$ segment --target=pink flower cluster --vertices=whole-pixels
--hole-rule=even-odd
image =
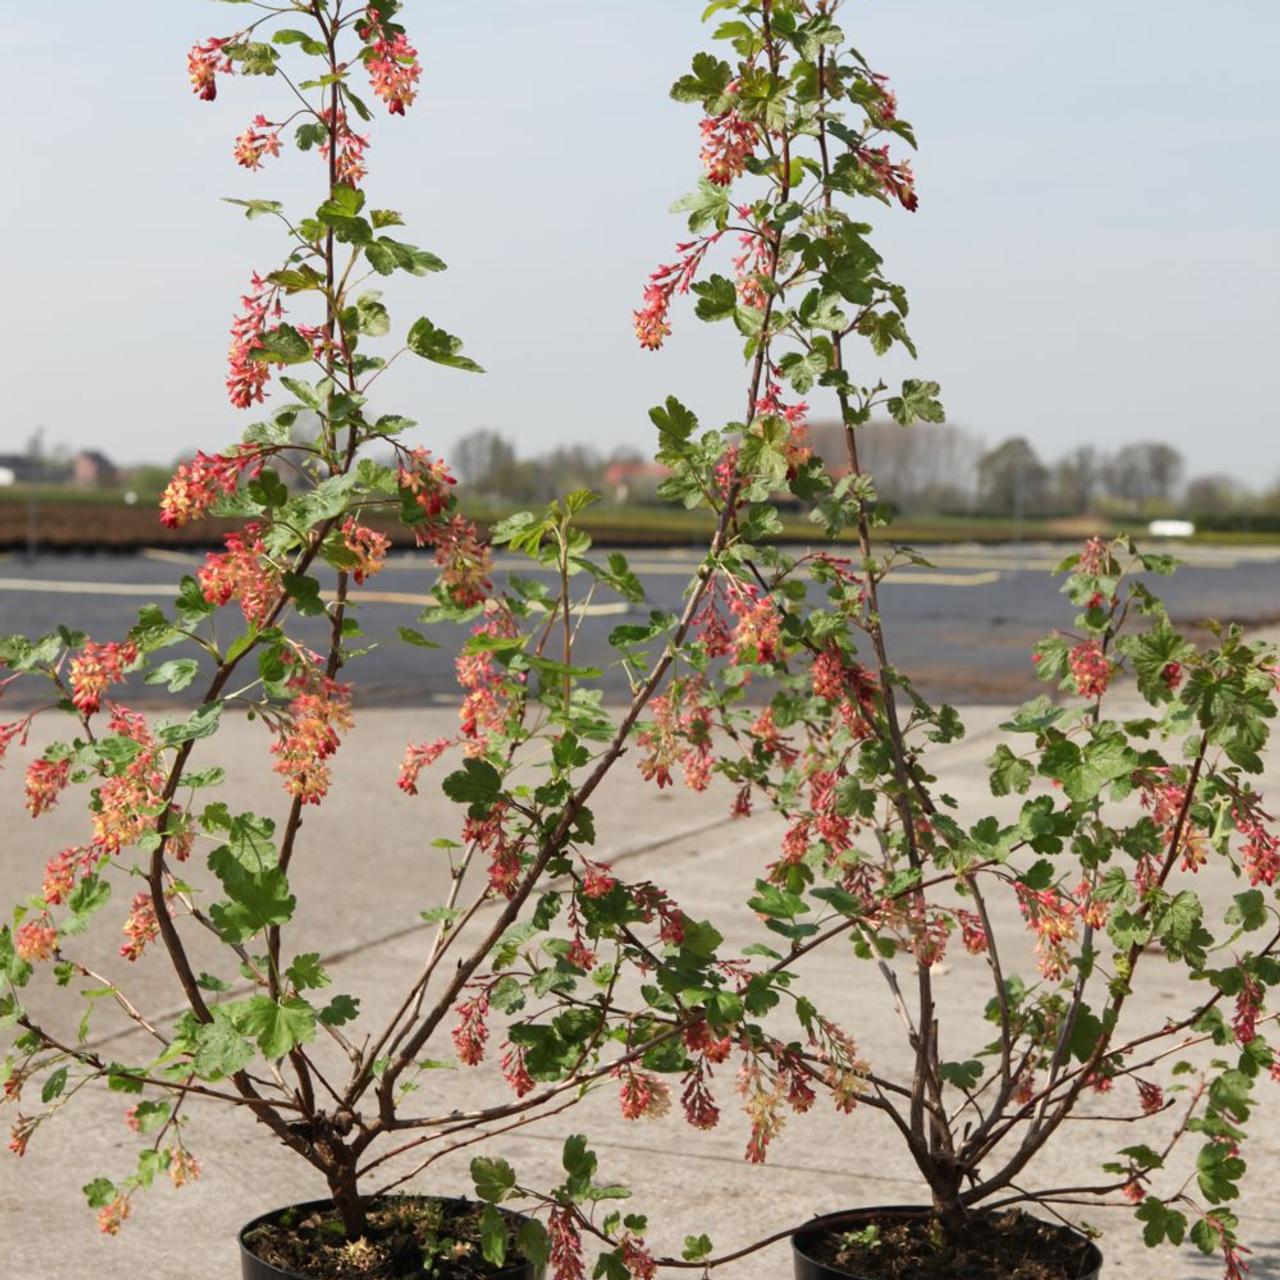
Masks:
[[[745,171],[746,161],[753,156],[755,146],[759,139],[759,131],[754,123],[746,119],[737,110],[730,110],[719,115],[704,118],[699,125],[702,138],[700,156],[708,181],[714,185],[727,186]]]
[[[490,736],[505,734],[523,675],[514,676],[496,660],[491,652],[480,650],[473,653],[461,652],[455,660],[456,677],[465,694],[459,712],[460,730],[468,755],[481,756],[487,751]],[[474,636],[496,639],[513,638],[517,633],[515,622],[509,613],[495,609],[487,614],[471,631]]]
[[[251,279],[251,291],[242,297],[242,312],[233,319],[228,357],[227,387],[232,406],[243,409],[264,400],[265,388],[270,379],[269,362],[256,358],[254,353],[264,348],[261,337],[269,318],[279,319],[283,314],[278,287],[264,280],[255,273]]]
[[[552,1280],[585,1280],[586,1274],[580,1233],[573,1216],[574,1212],[570,1206],[556,1206],[548,1216],[547,1225],[550,1247],[550,1263]]]
[[[1068,660],[1078,693],[1083,697],[1094,699],[1101,698],[1106,691],[1111,677],[1111,664],[1104,653],[1100,642],[1094,638],[1079,643],[1070,650]]]
[[[636,737],[637,745],[647,753],[637,762],[642,775],[647,781],[655,781],[660,789],[672,784],[672,768],[677,765],[683,766],[685,784],[691,790],[702,791],[709,787],[714,759],[711,737],[712,710],[701,701],[706,688],[701,678],[674,680],[668,693],[653,698],[650,703],[651,720],[642,725]]]
[[[153,898],[149,890],[136,894],[132,902],[130,912],[122,928],[128,940],[120,949],[120,955],[132,963],[141,957],[147,945],[159,936],[159,927]]]
[[[1257,1037],[1257,1024],[1262,1007],[1263,997],[1263,990],[1259,983],[1247,972],[1241,970],[1242,985],[1237,995],[1233,1024],[1237,1042],[1242,1045],[1249,1043]]]
[[[713,1097],[708,1081],[713,1076],[712,1067],[722,1063],[728,1058],[732,1045],[729,1037],[717,1037],[704,1020],[700,1020],[687,1027],[683,1034],[684,1046],[694,1060],[682,1078],[681,1100],[686,1120],[692,1127],[703,1130],[714,1128],[720,1120],[720,1110]]]
[[[353,724],[350,687],[335,681],[324,674],[312,656],[299,653],[294,660],[294,672],[288,683],[293,695],[280,733],[270,750],[277,758],[274,770],[284,778],[286,790],[305,804],[319,804],[328,791],[331,782],[328,760],[340,746],[339,730],[349,730]]]
[[[864,147],[857,149],[856,153],[859,163],[872,174],[883,191],[898,202],[905,210],[914,211],[918,208],[918,199],[914,186],[914,177],[910,164],[906,162],[895,163],[890,159],[888,146],[878,148]]]
[[[52,906],[61,904],[67,899],[81,878],[98,867],[105,852],[92,846],[74,846],[63,850],[49,859],[46,865],[42,887],[42,895],[46,903]]]
[[[989,950],[990,940],[979,914],[963,909],[956,909],[954,916],[960,927],[962,943],[966,951],[973,955],[984,954]]]
[[[527,1067],[523,1050],[508,1044],[501,1060],[501,1073],[518,1098],[524,1097],[537,1086]]]
[[[188,53],[188,72],[193,91],[203,101],[213,101],[216,97],[217,91],[216,76],[220,73],[226,74],[232,71],[231,59],[222,51],[231,40],[214,37],[202,44],[195,44]]]
[[[779,661],[780,653],[782,615],[771,597],[750,584],[738,584],[730,596],[729,606],[737,619],[733,633],[734,656],[737,662],[770,665]]]
[[[352,572],[355,582],[359,585],[379,573],[383,567],[390,544],[388,537],[360,524],[352,517],[348,517],[342,527],[343,545],[357,560]]]
[[[1263,824],[1266,817],[1258,806],[1257,798],[1252,798],[1252,802],[1242,801],[1233,810],[1235,826],[1241,837],[1240,858],[1251,885],[1265,884],[1269,886],[1274,884],[1280,874],[1280,840]]]
[[[1021,912],[1037,936],[1036,951],[1040,972],[1049,981],[1060,981],[1068,971],[1068,960],[1063,944],[1078,937],[1075,919],[1075,908],[1073,900],[1056,889],[1034,890],[1020,883],[1016,887],[1016,895]]]
[[[1106,576],[1110,561],[1110,552],[1106,543],[1099,536],[1088,539],[1080,555],[1078,567],[1083,574],[1094,577]]]
[[[255,629],[265,624],[275,608],[279,598],[281,583],[280,573],[267,557],[265,546],[260,536],[260,526],[252,523],[226,536],[226,552],[209,554],[196,573],[203,596],[208,603],[222,608],[234,599],[239,605],[246,622]]]
[[[418,545],[434,546],[436,563],[441,568],[440,585],[453,604],[464,608],[483,603],[491,589],[492,552],[482,541],[476,525],[459,515],[449,515],[455,502],[450,488],[457,482],[442,459],[432,458],[429,450],[419,448],[404,454],[397,479],[400,487],[425,514],[426,520],[415,526]]]
[[[670,1110],[670,1091],[667,1085],[651,1073],[635,1069],[630,1063],[614,1068],[614,1076],[620,1080],[619,1093],[620,1110],[624,1119],[631,1121],[659,1118]]]
[[[757,229],[740,234],[739,241],[743,251],[733,259],[737,297],[741,305],[757,310],[763,310],[768,296],[763,280],[772,276],[775,259],[772,243],[764,233]],[[749,205],[738,209],[739,216],[750,223],[752,215]]]
[[[331,107],[322,113],[322,119],[328,131],[326,139],[320,146],[320,154],[327,158],[331,150],[336,147],[335,175],[339,183],[357,188],[367,175],[367,167],[364,160],[364,154],[370,144],[368,138],[351,130],[345,110],[338,108],[336,115]]]
[[[247,128],[237,137],[233,151],[234,158],[239,165],[251,170],[259,170],[264,156],[278,157],[280,153],[280,127],[273,125],[260,113]]]
[[[660,265],[650,276],[644,291],[642,308],[633,313],[635,332],[642,347],[649,350],[658,350],[671,331],[666,319],[671,299],[674,293],[687,293],[700,265],[708,250],[720,237],[723,232],[716,232],[693,241],[677,244],[676,250],[680,257],[676,263]]]
[[[59,937],[58,933],[47,916],[43,916],[25,923],[18,928],[14,936],[14,945],[17,956],[26,963],[35,963],[52,958],[57,951]]]
[[[109,684],[120,682],[124,677],[125,669],[137,661],[138,651],[134,642],[100,644],[88,640],[70,661],[70,677],[74,705],[86,717],[94,714],[99,710],[102,696]]]
[[[506,804],[498,804],[483,818],[468,818],[463,824],[463,839],[470,843],[487,859],[487,878],[490,889],[506,898],[511,898],[516,892],[523,863],[521,843],[509,836],[506,825],[509,816]]]
[[[161,498],[161,522],[168,528],[178,528],[203,515],[221,497],[234,492],[245,469],[251,466],[261,467],[261,455],[251,450],[246,452],[230,451],[225,454],[208,455],[200,451],[191,462],[180,464]]]
[[[34,761],[28,766],[25,779],[25,806],[33,817],[37,817],[53,808],[70,779],[70,759],[55,760],[40,759]]]
[[[386,103],[389,113],[402,115],[415,99],[421,70],[417,52],[400,29],[389,33],[371,8],[358,33],[367,46],[365,63],[374,93]]]
[[[430,742],[407,745],[397,781],[398,787],[410,796],[418,794],[417,784],[419,775],[423,769],[429,767],[452,743],[450,739],[443,738]]]
[[[459,1058],[464,1065],[477,1066],[483,1061],[489,1033],[487,1022],[490,1004],[490,995],[487,987],[470,999],[459,1003],[456,1007],[458,1021],[450,1034]]]
[[[433,521],[452,507],[454,499],[450,488],[458,483],[449,470],[443,458],[432,458],[430,451],[421,446],[404,455],[398,471],[398,485],[411,495],[413,501],[424,513],[428,521]]]
[[[16,739],[21,747],[26,745],[33,717],[29,715],[20,720],[0,725],[0,763],[2,763],[10,747]]]

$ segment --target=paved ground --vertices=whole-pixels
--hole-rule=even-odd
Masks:
[[[139,1199],[137,1216],[117,1240],[99,1237],[77,1189],[92,1176],[125,1173],[132,1164],[137,1141],[121,1120],[124,1102],[77,1109],[38,1133],[24,1162],[0,1158],[0,1275],[9,1280],[51,1275],[70,1280],[228,1280],[238,1273],[233,1236],[240,1223],[267,1207],[324,1193],[309,1169],[257,1133],[245,1116],[197,1109],[189,1137],[206,1170],[199,1184],[177,1193],[166,1187]],[[530,1176],[554,1168],[566,1132],[589,1131],[601,1158],[601,1174],[633,1185],[636,1209],[652,1214],[659,1246],[676,1249],[686,1233],[706,1230],[721,1249],[822,1212],[856,1204],[916,1202],[922,1190],[886,1124],[868,1109],[835,1119],[826,1107],[789,1121],[764,1167],[742,1162],[745,1128],[728,1080],[721,1081],[725,1120],[712,1134],[696,1134],[675,1117],[633,1125],[620,1120],[611,1088],[590,1096],[577,1110],[501,1141],[501,1151]],[[369,1013],[389,1008],[428,940],[416,913],[440,898],[443,868],[429,841],[452,830],[450,809],[427,793],[412,801],[393,787],[402,743],[443,733],[452,714],[444,709],[367,711],[342,750],[332,799],[307,822],[293,883],[301,904],[294,945],[330,955],[338,989],[359,992]],[[760,924],[740,903],[762,865],[776,855],[778,828],[765,818],[730,825],[727,794],[656,793],[625,761],[596,807],[604,854],[670,885],[687,912],[712,918],[734,948],[761,936]],[[903,1061],[897,1022],[875,972],[838,947],[809,958],[809,980],[880,1071]],[[77,815],[70,805],[33,824],[20,812],[18,769],[0,772],[0,813],[11,816],[0,854],[0,881],[11,898],[37,887],[44,858],[79,834]],[[1274,1208],[1280,1187],[1280,1135],[1266,1107],[1249,1143],[1255,1174],[1242,1216],[1257,1279],[1280,1277],[1280,1233]],[[278,816],[283,807],[259,728],[239,721],[202,754],[225,764],[241,805]],[[947,1057],[962,1058],[986,1040],[978,1014],[987,997],[985,965],[960,953],[939,978]],[[1148,1255],[1125,1213],[1092,1216],[1107,1230],[1105,1277],[1207,1277],[1220,1273],[1193,1253]],[[1102,1120],[1081,1120],[1029,1176],[1042,1187],[1093,1178],[1102,1158],[1138,1136]],[[977,706],[966,713],[970,736],[937,760],[966,817],[986,802],[983,763],[1002,712]],[[109,958],[117,942],[102,928],[84,943],[147,1009],[164,1013],[176,1009],[172,982],[159,952],[132,968]],[[422,1106],[466,1106],[503,1089],[486,1067],[430,1079]],[[786,1246],[777,1246],[723,1270],[730,1280],[766,1280],[791,1274]],[[415,1185],[447,1192],[465,1185],[467,1152],[437,1165]],[[102,1015],[92,1033],[123,1061],[141,1050],[138,1039]],[[1158,1024],[1176,989],[1157,975],[1139,1012],[1144,1023]],[[1239,886],[1219,880],[1209,891],[1220,902]],[[996,908],[1012,927],[1017,908],[1005,901]],[[1280,785],[1280,759],[1273,760],[1270,785]],[[36,990],[33,1005],[46,1007],[47,993]]]
[[[906,566],[892,576],[883,590],[883,609],[897,664],[910,673],[926,696],[943,700],[1008,704],[1033,695],[1037,687],[1028,658],[1032,644],[1055,627],[1070,627],[1073,611],[1049,572],[1074,547],[1032,545],[995,547],[961,546],[926,549],[933,568]],[[45,555],[27,563],[17,556],[0,557],[0,635],[15,631],[38,636],[62,623],[104,640],[123,637],[145,601],[169,598],[180,574],[193,572],[203,558],[163,549],[136,556]],[[429,556],[404,554],[392,559],[386,572],[359,593],[367,645],[377,646],[351,670],[364,705],[426,705],[455,698],[448,629],[432,632],[444,647],[432,651],[404,644],[396,628],[414,625],[435,579]],[[1197,545],[1173,548],[1186,562],[1175,576],[1157,583],[1175,617],[1191,625],[1209,617],[1260,624],[1280,620],[1280,547],[1235,548]],[[688,549],[631,552],[629,557],[650,598],[636,607],[602,592],[580,632],[579,663],[604,667],[601,685],[612,699],[626,697],[625,677],[605,638],[621,621],[646,619],[650,608],[677,611],[696,562]],[[322,619],[301,625],[298,633],[320,646],[324,637]],[[502,556],[498,570],[527,572],[526,562]],[[141,686],[129,695],[134,702],[152,692]]]

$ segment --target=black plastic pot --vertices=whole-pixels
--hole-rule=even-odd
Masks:
[[[792,1236],[794,1271],[795,1280],[866,1280],[865,1276],[835,1268],[813,1256],[814,1245],[825,1239],[859,1229],[872,1223],[895,1218],[928,1216],[931,1210],[918,1206],[884,1206],[855,1210],[818,1217]],[[1054,1230],[1078,1239],[1087,1246],[1079,1271],[1069,1280],[1099,1280],[1103,1259],[1097,1247],[1066,1226],[1046,1224]],[[966,1272],[963,1276],[957,1275],[954,1280],[1004,1280],[998,1272]]]
[[[246,1236],[259,1227],[273,1222],[285,1213],[291,1211],[304,1215],[314,1211],[332,1209],[332,1200],[320,1199],[283,1207],[261,1215],[244,1226],[238,1236],[241,1258],[242,1280],[307,1280],[294,1271],[282,1269],[258,1258],[246,1244]],[[521,1262],[490,1274],[490,1280],[540,1280],[539,1275],[531,1263]],[[464,1204],[473,1203],[454,1199],[445,1203]],[[508,1217],[517,1218],[521,1216],[504,1211]]]

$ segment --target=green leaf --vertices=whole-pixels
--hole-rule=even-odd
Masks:
[[[484,760],[471,758],[464,761],[462,769],[447,776],[443,781],[442,788],[448,797],[458,803],[469,804],[469,817],[482,819],[492,808],[501,791],[502,783],[501,776],[495,767]]]
[[[940,386],[937,382],[908,379],[903,382],[901,396],[888,398],[886,408],[895,421],[904,426],[908,426],[918,421],[937,423],[945,422],[945,411],[937,398],[940,392]]]
[[[1223,1230],[1208,1218],[1204,1217],[1198,1220],[1192,1226],[1189,1234],[1192,1241],[1204,1256],[1211,1256],[1217,1253],[1221,1247],[1223,1240]]]
[[[266,466],[259,475],[246,486],[246,490],[251,498],[264,508],[273,509],[284,506],[289,499],[289,491],[274,469]]]
[[[116,1190],[114,1184],[106,1178],[99,1177],[83,1187],[83,1191],[91,1208],[102,1208],[110,1204],[116,1197]]]
[[[286,976],[297,989],[318,989],[331,985],[331,980],[321,964],[319,953],[306,953],[296,957],[286,970]]]
[[[684,1246],[681,1257],[685,1260],[692,1262],[699,1262],[710,1256],[713,1251],[713,1243],[709,1236],[704,1233],[697,1236],[690,1235],[685,1237]]]
[[[224,54],[238,65],[237,69],[239,74],[248,75],[274,75],[279,52],[266,43],[249,41],[241,43],[228,44],[223,47]]]
[[[542,1275],[550,1258],[550,1244],[547,1229],[541,1221],[533,1218],[526,1218],[521,1222],[516,1235],[516,1243],[518,1248],[531,1265],[535,1275]]]
[[[1225,917],[1226,923],[1239,926],[1246,931],[1251,931],[1261,927],[1266,923],[1268,915],[1264,896],[1260,890],[1253,889],[1235,895],[1232,907],[1228,909]]]
[[[1197,1180],[1203,1194],[1213,1205],[1237,1198],[1239,1194],[1239,1180],[1246,1170],[1245,1161],[1238,1156],[1231,1154],[1230,1148],[1220,1142],[1209,1142],[1202,1147],[1197,1157]]]
[[[274,1061],[284,1056],[297,1046],[311,1041],[315,1036],[316,1012],[307,1001],[299,997],[290,997],[278,1002],[265,995],[258,995],[251,999],[240,1020],[241,1027],[245,1034],[256,1038],[258,1046],[266,1058]]]
[[[52,1073],[45,1081],[41,1091],[41,1101],[47,1104],[59,1097],[64,1091],[68,1076],[68,1068],[60,1067]]]
[[[731,206],[729,199],[728,189],[709,182],[705,177],[700,177],[697,190],[683,197],[671,206],[671,212],[689,212],[688,225],[692,232],[697,233],[712,226],[721,231],[727,224]]]
[[[460,354],[462,343],[460,339],[436,327],[425,317],[421,317],[411,327],[406,342],[407,347],[416,354],[435,363],[472,372],[483,372],[482,367],[469,358]]]
[[[148,1134],[156,1131],[167,1121],[171,1113],[170,1103],[162,1101],[141,1101],[133,1108],[133,1122],[141,1133]]]
[[[477,1157],[471,1160],[470,1169],[477,1197],[489,1204],[497,1204],[507,1197],[515,1187],[516,1177],[514,1170],[508,1161],[499,1157]]]
[[[492,1266],[498,1268],[502,1267],[506,1259],[508,1230],[506,1221],[502,1213],[493,1203],[486,1204],[480,1215],[479,1230],[481,1252],[485,1260]]]
[[[673,396],[669,396],[663,406],[656,406],[649,411],[649,417],[659,431],[660,445],[663,451],[679,455],[698,427],[698,421],[695,415]]]
[[[149,685],[165,684],[169,692],[178,692],[188,687],[195,679],[199,672],[199,663],[196,659],[184,658],[165,662],[147,674],[144,681]]]
[[[322,224],[332,229],[336,238],[345,243],[368,245],[372,239],[372,230],[366,220],[359,215],[364,205],[365,196],[356,188],[340,186],[333,189],[329,198],[318,207],[316,217]]]
[[[370,266],[381,275],[389,275],[398,268],[416,276],[423,276],[427,274],[446,270],[446,264],[436,255],[412,245],[406,244],[384,236],[366,247],[365,254]]]
[[[588,1148],[586,1138],[582,1135],[571,1135],[565,1140],[562,1157],[562,1162],[567,1174],[566,1187],[571,1197],[577,1201],[585,1198],[590,1189],[597,1166],[597,1157]]]
[[[733,99],[726,89],[733,79],[733,73],[728,63],[707,52],[700,52],[694,55],[692,62],[692,73],[681,77],[671,88],[671,97],[677,101],[701,103],[709,115],[719,115],[728,109]]]
[[[1017,757],[1006,744],[1000,743],[986,762],[990,772],[990,788],[993,795],[1004,796],[1014,792],[1024,795],[1029,788],[1034,772],[1032,764]]]
[[[1155,1247],[1167,1238],[1172,1245],[1181,1245],[1186,1229],[1186,1218],[1181,1212],[1168,1208],[1161,1200],[1149,1195],[1134,1212],[1137,1219],[1144,1223],[1143,1240],[1148,1247]]]
[[[287,571],[281,577],[286,592],[300,615],[305,617],[318,616],[325,612],[323,601],[318,580],[310,576]]]
[[[695,282],[692,286],[692,290],[699,299],[695,307],[695,315],[701,320],[712,321],[733,317],[737,309],[737,295],[734,283],[723,275],[715,274],[705,281]]]
[[[258,336],[259,345],[250,352],[251,358],[259,362],[289,365],[305,363],[312,358],[312,346],[292,325],[282,324],[273,329],[264,331]]]
[[[229,899],[227,903],[215,903],[209,909],[210,916],[224,940],[231,943],[242,942],[267,927],[288,923],[296,906],[296,900],[290,892],[285,874],[277,865],[256,873],[246,867],[235,857],[230,848],[224,845],[217,848],[209,855],[208,864],[220,881]]]
[[[984,1071],[982,1063],[973,1059],[962,1062],[941,1062],[938,1067],[938,1075],[943,1081],[963,1090],[973,1090],[981,1079]]]
[[[196,1048],[193,1064],[196,1074],[206,1080],[215,1080],[225,1076],[233,1076],[247,1065],[255,1056],[253,1045],[237,1028],[223,1009],[214,1008],[214,1022],[198,1025],[194,1036]]]
[[[340,1026],[357,1018],[359,1013],[359,1000],[345,994],[338,994],[317,1014],[320,1022],[327,1026]]]
[[[159,730],[159,739],[163,745],[170,747],[211,736],[217,731],[222,708],[222,701],[202,705],[181,725],[170,725]]]
[[[356,300],[354,309],[357,329],[361,334],[372,337],[383,336],[390,332],[390,315],[385,305],[380,301],[381,295],[378,291],[369,290],[361,294]]]
[[[324,57],[327,53],[327,46],[321,41],[304,31],[286,28],[275,31],[272,36],[272,43],[277,44],[298,44],[303,52],[311,56]]]
[[[266,214],[277,214],[283,211],[284,206],[281,202],[261,199],[242,199],[223,197],[224,202],[244,208],[246,218],[252,220]]]

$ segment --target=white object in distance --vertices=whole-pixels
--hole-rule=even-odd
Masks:
[[[1195,532],[1195,523],[1189,520],[1167,519],[1159,519],[1149,522],[1148,531],[1151,536],[1158,537],[1181,538],[1194,536]]]

